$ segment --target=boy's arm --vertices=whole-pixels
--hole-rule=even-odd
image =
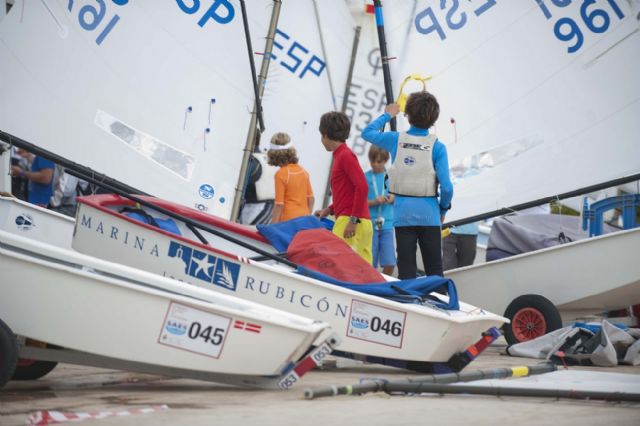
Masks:
[[[393,158],[395,158],[398,136],[398,132],[381,132],[381,129],[390,121],[392,117],[389,113],[386,112],[368,124],[362,132],[362,138],[366,141],[378,146],[390,152]]]
[[[434,147],[433,159],[440,190],[439,204],[441,217],[444,217],[446,213],[451,207],[451,203],[453,195],[453,185],[451,181],[450,176],[448,160],[448,156],[445,145],[441,142],[437,141]]]

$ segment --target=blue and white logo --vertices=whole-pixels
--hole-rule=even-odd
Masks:
[[[230,290],[235,291],[239,275],[240,265],[221,259],[206,252],[194,249],[171,240],[168,255],[170,257],[182,259],[185,266],[184,273],[190,276],[198,279]]]
[[[202,198],[206,199],[210,199],[213,198],[215,192],[213,186],[212,186],[208,184],[202,184],[199,188],[199,194]]]
[[[182,335],[186,333],[187,328],[186,324],[181,323],[174,321],[168,321],[165,327],[166,331],[172,334],[177,335]]]
[[[19,215],[15,218],[15,222],[19,230],[26,231],[30,230],[31,228],[35,227],[35,225],[33,219],[30,215],[24,213]]]
[[[408,166],[412,166],[414,165],[416,161],[414,157],[412,156],[408,156],[403,159],[404,164]]]
[[[367,329],[369,325],[369,321],[368,320],[355,317],[351,317],[351,326],[355,328],[362,329]]]

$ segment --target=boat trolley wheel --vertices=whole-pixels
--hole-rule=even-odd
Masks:
[[[546,298],[542,296],[533,294],[519,296],[513,300],[507,308],[504,314],[511,322],[510,324],[505,324],[503,328],[505,338],[510,345],[534,339],[562,327],[562,321],[559,313],[556,307]]]
[[[12,380],[19,380],[23,381],[32,380],[36,380],[44,376],[53,370],[57,366],[58,362],[27,359],[20,358],[17,362],[17,365],[13,374]],[[42,342],[30,339],[26,339],[25,346],[33,346],[47,348],[57,348],[59,347]]]
[[[18,356],[18,344],[15,336],[9,327],[0,319],[0,388],[2,388],[11,378],[14,373],[16,367]]]

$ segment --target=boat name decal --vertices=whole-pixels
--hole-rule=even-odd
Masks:
[[[257,280],[253,277],[247,276],[245,284],[245,289],[250,290],[255,293],[261,294],[265,296],[270,296],[276,299],[287,300],[289,303],[304,306],[302,307],[314,310],[322,313],[331,312],[334,316],[339,317],[346,318],[348,309],[348,305],[332,302],[326,297],[315,300],[312,295],[306,294],[298,294],[295,290],[286,288],[279,285],[271,287],[271,283],[261,280]]]
[[[213,284],[229,290],[235,291],[237,285],[240,269],[240,265],[225,260],[207,253],[179,243],[171,240],[167,255],[172,258],[178,258],[182,260],[185,266],[184,271],[185,274],[207,283]]]
[[[145,238],[138,235],[133,234],[128,231],[120,232],[120,228],[113,225],[105,227],[105,226],[102,221],[98,221],[94,232],[103,236],[107,236],[113,240],[122,242],[123,245],[129,246],[142,252],[148,252],[149,255],[159,257],[159,252],[158,245],[154,242],[150,248],[148,243],[145,250]],[[88,216],[83,214],[79,225],[90,230],[93,229],[92,224],[92,216]],[[108,230],[105,232],[105,228]]]

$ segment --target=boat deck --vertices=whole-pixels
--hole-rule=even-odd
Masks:
[[[34,382],[11,382],[0,393],[0,425],[24,425],[29,415],[38,410],[54,410],[66,412],[128,412],[128,416],[107,417],[94,424],[107,425],[209,425],[214,424],[280,426],[292,424],[303,425],[338,424],[361,425],[392,425],[439,424],[454,425],[516,423],[520,425],[600,425],[604,424],[627,425],[640,425],[640,403],[595,401],[507,396],[438,395],[428,394],[407,396],[372,393],[360,396],[342,396],[305,400],[303,395],[304,389],[315,386],[356,384],[363,378],[403,379],[411,375],[405,371],[334,358],[322,370],[316,369],[307,374],[294,389],[284,392],[239,389],[205,382],[67,365],[60,365],[46,377]],[[501,338],[464,371],[538,364],[539,360],[503,356],[505,344]],[[568,367],[573,370],[637,375],[640,388],[640,366],[619,366],[614,368]],[[140,413],[135,410],[149,408],[150,413]]]

